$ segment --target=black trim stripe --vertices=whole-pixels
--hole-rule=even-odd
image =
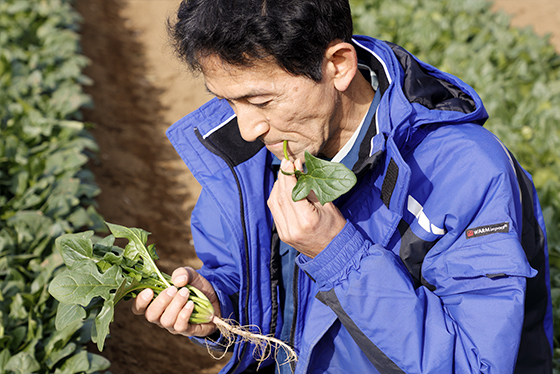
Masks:
[[[396,163],[393,158],[391,158],[383,181],[381,192],[381,196],[382,200],[389,209],[391,198],[397,183],[399,171],[398,165]]]
[[[429,251],[436,243],[435,241],[431,242],[426,241],[420,238],[410,229],[410,225],[405,221],[401,219],[399,223],[398,228],[401,238],[401,243],[399,251],[399,255],[412,277],[416,288],[423,285],[431,291],[435,291],[436,287],[426,281],[422,276],[422,265],[425,257]]]
[[[543,324],[548,304],[548,288],[545,275],[546,270],[545,245],[545,238],[534,212],[533,184],[510,153],[514,163],[522,198],[522,212],[523,218],[521,243],[530,265],[539,272],[536,277],[527,279],[525,302],[525,313],[522,333],[518,356],[514,374],[543,374],[552,372],[552,354],[547,336]]]
[[[377,370],[381,373],[386,374],[404,374],[404,372],[369,339],[359,328],[341,306],[334,289],[324,292],[319,292],[316,296],[316,298],[333,310],[343,325],[350,334],[358,346]]]
[[[377,117],[377,113],[374,113],[371,122],[362,142],[360,145],[358,156],[358,160],[352,170],[357,176],[367,170],[370,170],[377,165],[381,157],[380,157],[382,152],[379,151],[371,156],[370,154],[372,150],[371,145],[373,137],[377,135],[377,130],[375,122]]]
[[[397,58],[404,72],[406,77],[403,82],[403,92],[407,98],[412,103],[417,103],[424,106],[429,109],[433,109],[449,111],[455,111],[467,114],[476,110],[475,100],[458,87],[451,83],[433,76],[422,67],[414,58],[410,53],[403,48],[390,42],[386,42],[390,47]]]

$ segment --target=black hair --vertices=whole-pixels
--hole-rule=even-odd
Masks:
[[[252,66],[256,61],[272,57],[278,65],[291,74],[298,76],[305,76],[316,81],[322,80],[322,65],[325,52],[330,43],[335,40],[351,42],[353,28],[349,0],[183,0],[178,8],[176,20],[168,20],[168,29],[176,54],[194,71],[202,71],[201,61],[206,57],[214,55],[227,64],[238,66]]]

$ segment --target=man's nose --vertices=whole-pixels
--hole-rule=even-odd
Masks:
[[[236,112],[239,130],[243,139],[248,142],[253,142],[266,133],[269,129],[267,118],[256,110],[254,110],[247,106],[238,105]]]

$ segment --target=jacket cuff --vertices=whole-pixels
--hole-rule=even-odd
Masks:
[[[346,273],[345,269],[350,265],[358,252],[362,250],[362,247],[365,241],[363,237],[353,224],[347,221],[344,227],[325,249],[313,258],[300,254],[296,259],[296,264],[312,278],[320,288],[326,287],[330,288]]]

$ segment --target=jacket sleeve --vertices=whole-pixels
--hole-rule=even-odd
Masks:
[[[474,178],[467,167],[464,175],[458,174],[437,185],[423,205],[428,209],[433,205],[446,204],[446,215],[439,227],[445,227],[446,232],[429,251],[422,266],[422,275],[433,287],[415,287],[410,273],[397,254],[370,241],[359,227],[349,222],[328,247],[313,259],[300,255],[297,259],[297,264],[315,280],[319,289],[318,298],[335,312],[356,343],[380,373],[512,373],[515,365],[523,322],[526,278],[535,276],[536,272],[528,263],[519,239],[520,230],[518,206],[519,192],[511,173],[498,174],[488,178]],[[503,222],[508,224],[509,231],[467,238],[467,229]],[[470,203],[448,197],[459,188],[470,191]]]

